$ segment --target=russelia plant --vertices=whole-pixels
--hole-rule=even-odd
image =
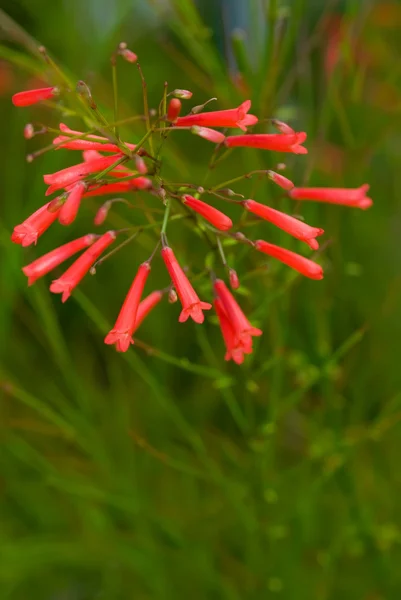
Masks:
[[[61,122],[58,129],[42,125],[37,131],[31,123],[25,126],[24,135],[27,139],[46,133],[54,134],[52,144],[27,157],[29,161],[46,151],[63,149],[83,154],[74,166],[43,176],[47,189],[45,196],[54,196],[14,228],[11,240],[25,247],[35,243],[57,219],[63,226],[71,226],[79,216],[81,204],[89,197],[100,198],[93,224],[106,229],[105,233],[91,233],[64,244],[23,267],[29,286],[78,253],[82,252],[63,273],[50,284],[50,292],[62,294],[62,302],[66,301],[87,273],[95,273],[98,264],[138,237],[145,228],[155,232],[155,248],[150,258],[132,270],[135,274],[114,326],[103,340],[121,352],[127,351],[134,342],[133,335],[149,312],[166,296],[171,304],[179,299],[181,305],[180,324],[190,319],[201,325],[213,304],[226,348],[225,358],[241,365],[245,355],[252,353],[252,338],[263,333],[250,323],[224,279],[235,292],[240,286],[239,274],[228,264],[224,251],[224,242],[229,238],[232,244],[248,245],[250,251],[263,253],[278,260],[308,278],[319,280],[323,278],[323,269],[316,261],[265,240],[253,240],[243,234],[229,216],[212,205],[215,199],[238,205],[248,212],[274,225],[316,251],[319,247],[318,237],[324,234],[323,229],[307,224],[301,219],[245,197],[229,187],[254,174],[265,175],[292,200],[325,202],[366,209],[373,203],[366,195],[369,187],[366,183],[357,189],[296,187],[287,177],[270,169],[241,174],[212,187],[204,187],[198,182],[176,182],[165,179],[162,169],[163,160],[168,150],[168,137],[182,129],[213,144],[211,163],[214,167],[236,147],[255,148],[281,153],[306,154],[306,132],[296,132],[288,124],[270,118],[278,133],[255,132],[256,127],[265,128],[251,112],[251,99],[227,110],[207,110],[208,101],[189,110],[188,114],[181,116],[184,101],[190,100],[193,93],[184,89],[169,90],[166,84],[157,110],[149,110],[146,83],[135,54],[122,42],[112,57],[113,80],[115,99],[115,122],[109,123],[100,111],[87,84],[80,80],[75,88],[42,48],[42,55],[55,72],[56,86],[18,92],[12,99],[15,106],[22,107],[49,101],[53,103],[68,97],[73,98],[80,108],[86,130],[78,131]],[[200,225],[208,252],[214,252],[221,264],[220,272],[206,266],[211,281],[209,297],[200,299],[167,236],[170,219],[186,219],[196,227]],[[107,230],[106,224],[110,210],[122,202],[131,204],[126,196],[139,192],[157,197],[164,211],[164,220],[143,226],[136,224],[125,230]],[[130,63],[137,63],[143,89],[144,113],[119,122],[117,118],[116,68],[119,56]],[[143,299],[145,285],[151,274],[151,262],[160,253],[171,280],[170,286],[163,290],[154,290]],[[136,119],[142,119],[145,125],[143,137],[134,143],[121,138],[120,126]],[[110,196],[104,203],[102,196]]]

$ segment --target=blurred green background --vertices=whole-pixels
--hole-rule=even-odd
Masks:
[[[399,149],[401,141],[400,2],[277,0],[84,0],[3,0],[1,6],[22,28],[21,32],[1,14],[0,76],[1,262],[0,313],[1,471],[0,600],[197,599],[385,600],[399,597],[401,588],[400,428],[401,410],[400,352],[401,318]],[[299,278],[282,265],[235,246],[226,250],[243,283],[239,300],[254,324],[264,329],[253,356],[240,368],[223,360],[224,349],[216,321],[208,316],[204,326],[178,325],[178,306],[162,302],[140,329],[138,345],[122,356],[103,344],[103,336],[112,324],[138,264],[148,256],[156,238],[145,234],[85,280],[66,305],[48,291],[49,277],[28,289],[21,267],[48,250],[92,229],[95,202],[86,204],[74,232],[55,224],[35,247],[24,249],[9,242],[12,229],[44,202],[43,175],[74,163],[78,155],[62,151],[44,155],[28,165],[25,156],[45,143],[40,136],[27,142],[21,133],[27,121],[79,126],[83,124],[42,107],[15,110],[9,96],[49,77],[29,36],[37,39],[74,78],[87,81],[104,113],[112,117],[110,54],[122,39],[137,53],[147,80],[151,107],[157,107],[164,83],[195,92],[189,107],[218,96],[213,108],[233,107],[249,96],[254,114],[286,119],[298,130],[308,131],[308,157],[285,156],[286,174],[298,184],[353,187],[369,182],[374,205],[369,211],[286,201],[271,183],[254,178],[234,188],[247,196],[304,216],[307,222],[325,229],[328,242],[320,257],[326,273],[321,283]],[[182,132],[169,139],[164,174],[177,181],[202,182],[212,145]],[[169,239],[192,274],[204,299],[210,298],[210,285],[201,275],[208,249],[194,230],[179,222],[169,225]],[[211,184],[257,168],[273,168],[284,156],[238,150],[209,175]],[[142,113],[142,92],[136,67],[119,63],[120,116]],[[243,231],[299,251],[303,247],[266,224],[247,229]],[[144,221],[144,214],[121,207],[109,219],[114,228]],[[160,260],[155,261],[147,290],[166,286],[169,281]],[[124,128],[125,139],[136,141],[144,131],[142,123]],[[158,209],[159,200],[138,195],[134,200]]]

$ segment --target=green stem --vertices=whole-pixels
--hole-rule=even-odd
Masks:
[[[113,56],[112,61],[112,77],[113,89],[114,111],[114,121],[117,122],[118,118],[118,91],[117,70],[115,56]],[[119,138],[118,126],[114,124],[114,129],[116,137]]]
[[[92,275],[96,273],[96,268],[106,260],[115,254],[121,249],[127,245],[137,237],[141,233],[143,228],[138,228],[130,237],[125,240],[112,250],[106,254],[104,256],[94,263],[90,270],[90,272]]]
[[[125,162],[128,160],[128,156],[123,156],[118,159],[111,165],[102,171],[95,175],[92,181],[96,181],[100,179],[105,175],[111,171],[116,167]]]
[[[227,267],[227,262],[224,251],[221,241],[220,237],[217,234],[216,236],[217,246],[222,262],[224,267]]]
[[[147,85],[141,68],[139,63],[137,63],[137,67],[139,71],[142,83],[143,97],[144,111],[146,123],[146,128],[147,126],[148,133],[153,133],[153,130],[151,129],[149,109],[147,91]],[[150,137],[149,144],[151,153],[154,154],[153,145],[153,141]]]
[[[167,199],[166,204],[165,212],[161,230],[161,235],[165,234],[169,217],[170,211],[170,204],[171,204],[169,199]]]
[[[267,174],[269,170],[255,170],[237,177],[230,180],[228,180],[209,189],[212,193],[213,192],[232,184],[242,180],[245,179],[251,178],[253,174]]]

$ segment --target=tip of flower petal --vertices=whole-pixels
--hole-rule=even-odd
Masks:
[[[319,244],[317,240],[315,239],[305,239],[305,241],[309,246],[311,249],[316,250],[319,248]]]
[[[38,234],[35,232],[36,233],[30,232],[25,234],[21,240],[21,243],[22,247],[26,247],[32,244],[36,245],[38,237]]]
[[[190,312],[187,310],[189,309],[183,309],[180,314],[179,317],[178,321],[181,323],[186,322],[188,319],[190,315]]]
[[[62,301],[63,303],[70,297],[71,293],[70,287],[61,281],[59,280],[54,280],[51,284],[49,289],[53,293],[62,293]]]
[[[246,126],[250,126],[254,125],[258,122],[258,118],[256,115],[252,115],[252,114],[250,115],[246,115],[243,120],[242,123]]]
[[[295,154],[300,154],[298,155],[304,154],[308,154],[308,149],[302,146],[298,145],[294,145],[292,148],[292,152]]]
[[[365,197],[359,202],[357,206],[363,210],[365,210],[369,208],[373,205],[373,202],[371,198],[367,197]]]
[[[244,115],[250,110],[252,103],[250,99],[244,101],[238,108],[240,112]]]
[[[20,233],[14,230],[10,238],[12,242],[20,245],[23,239],[24,235],[23,233]]]

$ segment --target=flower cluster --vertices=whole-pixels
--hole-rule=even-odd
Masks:
[[[230,217],[204,200],[205,194],[239,204],[246,211],[274,225],[316,251],[320,247],[317,238],[324,234],[323,229],[310,225],[295,217],[236,193],[225,185],[250,176],[245,174],[208,190],[193,183],[179,184],[163,181],[160,170],[166,139],[175,131],[185,129],[215,145],[214,155],[239,147],[263,149],[281,153],[307,154],[306,133],[295,131],[288,125],[274,119],[270,120],[278,133],[256,133],[247,131],[248,127],[258,126],[258,117],[250,113],[251,101],[247,100],[238,107],[225,110],[208,111],[205,104],[193,107],[189,114],[181,116],[182,100],[189,100],[193,94],[187,90],[165,91],[158,111],[149,111],[146,97],[144,98],[146,131],[142,139],[133,144],[122,140],[115,123],[109,124],[99,111],[86,84],[78,82],[76,93],[87,112],[92,119],[93,127],[88,131],[76,131],[61,122],[58,129],[44,128],[37,132],[32,124],[25,125],[24,134],[28,140],[39,133],[54,133],[52,148],[82,152],[82,159],[74,165],[43,177],[47,187],[46,196],[56,195],[15,228],[11,237],[12,241],[25,247],[35,243],[56,220],[64,226],[71,226],[79,215],[81,204],[89,197],[111,196],[97,210],[94,220],[96,227],[104,224],[114,203],[130,201],[114,196],[140,191],[158,197],[164,211],[163,223],[157,223],[159,240],[151,257],[139,266],[113,327],[104,339],[106,344],[115,345],[118,352],[126,352],[134,342],[133,335],[149,312],[159,303],[167,291],[170,302],[180,301],[182,308],[179,318],[180,324],[190,319],[199,324],[204,322],[204,312],[212,309],[212,303],[200,299],[186,272],[177,259],[174,250],[168,243],[166,231],[175,207],[182,219],[188,216],[196,223],[201,219],[212,249],[220,258],[232,291],[238,289],[240,282],[236,271],[227,264],[223,247],[225,238],[249,245],[252,249],[277,259],[306,277],[317,280],[323,278],[323,269],[316,261],[264,240],[251,240],[238,230]],[[102,234],[88,234],[67,243],[42,256],[23,268],[29,286],[78,253],[81,253],[60,276],[52,281],[49,291],[61,294],[62,303],[67,300],[84,277],[106,258],[105,251],[127,232],[110,230]],[[211,298],[226,348],[226,359],[241,365],[245,355],[252,353],[252,339],[263,332],[251,324],[224,280],[209,269],[213,294]],[[356,189],[334,188],[296,187],[289,178],[267,169],[264,173],[292,200],[323,202],[367,209],[373,202],[366,196],[369,186],[365,184]],[[23,107],[76,94],[61,85],[19,92],[11,98],[15,106]],[[166,290],[155,290],[143,299],[144,288],[151,271],[151,262],[159,249],[171,282]],[[117,55],[131,63],[137,62],[137,56],[124,44],[120,44],[112,62],[115,69]],[[133,226],[129,240],[123,240],[122,246],[141,233],[141,226]],[[230,135],[230,128],[243,130],[240,135]],[[158,149],[150,141],[158,139]],[[119,249],[116,245],[110,254]]]

